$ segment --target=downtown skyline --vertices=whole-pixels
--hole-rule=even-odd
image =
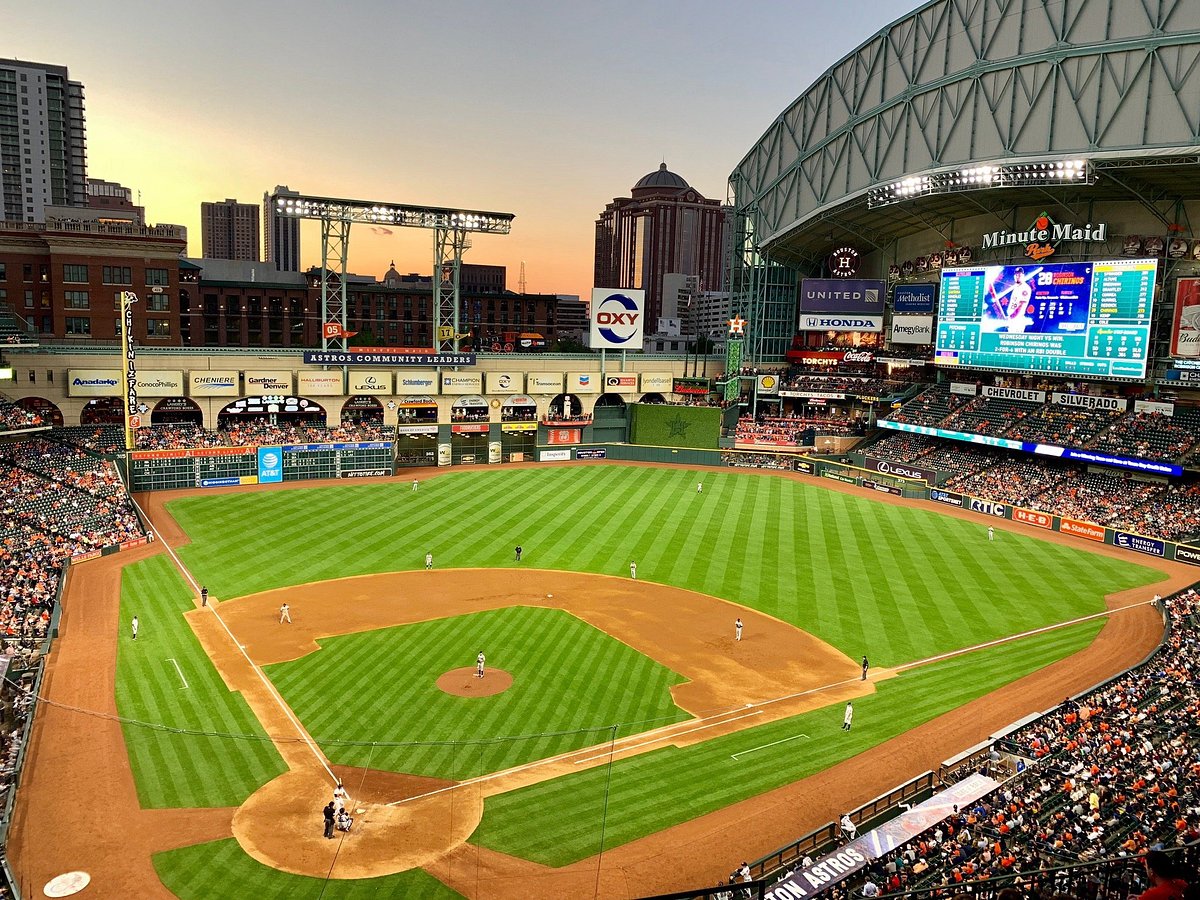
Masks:
[[[547,3],[349,4],[334,19],[316,3],[206,3],[202,18],[191,8],[122,1],[109,4],[60,3],[11,22],[0,55],[63,66],[85,86],[89,176],[121,182],[140,194],[149,222],[187,225],[190,255],[200,256],[200,203],[232,197],[255,205],[278,183],[309,194],[503,211],[517,215],[511,236],[475,237],[465,262],[508,266],[508,288],[515,290],[522,260],[530,293],[590,294],[596,216],[663,161],[703,196],[725,201],[727,175],[778,114],[828,67],[884,25],[913,8],[913,0],[872,0],[867,16],[848,17],[829,2],[766,3],[738,18],[727,4],[608,2],[581,8]],[[356,227],[352,233],[349,269],[380,277],[393,259],[401,272],[430,272],[433,254],[427,232]],[[303,223],[301,267],[319,263],[319,236],[313,223]]]

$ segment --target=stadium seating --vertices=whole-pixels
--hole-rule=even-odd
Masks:
[[[972,399],[968,396],[951,394],[947,384],[933,385],[919,394],[890,416],[891,420],[929,427],[938,426],[948,418],[952,413]]]

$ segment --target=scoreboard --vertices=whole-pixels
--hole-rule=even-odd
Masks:
[[[200,487],[217,487],[260,483],[260,460],[263,455],[258,447],[216,447],[134,451],[131,455],[131,490],[140,491]],[[392,475],[394,471],[394,445],[392,441],[288,445],[276,448],[282,461],[282,481],[294,480]]]
[[[1124,259],[1079,263],[978,266],[942,270],[935,362],[940,365],[1119,378],[1142,379],[1146,373],[1157,259]]]

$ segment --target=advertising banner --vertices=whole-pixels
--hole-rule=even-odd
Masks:
[[[883,332],[883,315],[873,316],[859,316],[824,314],[809,314],[801,313],[799,318],[798,329],[802,331],[863,332]]]
[[[441,377],[441,389],[443,394],[461,395],[466,394],[481,394],[483,390],[483,381],[481,373],[455,372],[442,372]]]
[[[592,292],[589,346],[593,349],[612,349],[643,350],[644,335],[645,291],[638,289],[620,289],[594,288]]]
[[[379,365],[427,367],[434,366],[472,366],[476,364],[476,356],[472,353],[452,353],[417,352],[395,348],[360,348],[346,351],[326,351],[322,350],[304,351],[303,358],[304,363],[318,365]]]
[[[930,485],[935,484],[937,474],[935,470],[917,466],[912,466],[879,459],[867,456],[864,461],[864,468],[883,474],[893,475],[898,477],[923,481]]]
[[[979,388],[975,384],[951,382],[950,387],[950,394],[954,395],[975,396]]]
[[[566,389],[567,393],[600,393],[600,377],[598,373],[567,373],[566,378],[567,385]]]
[[[1165,556],[1165,545],[1163,541],[1121,531],[1114,531],[1114,546],[1161,558]]]
[[[818,313],[857,316],[870,316],[882,318],[885,302],[885,284],[880,280],[830,279],[804,278],[801,283],[798,309],[803,313],[813,314]]]
[[[982,397],[1037,403],[1045,403],[1046,395],[1045,391],[989,386],[983,386],[981,393]]]
[[[258,484],[280,483],[283,479],[282,454],[279,447],[259,447],[257,451],[258,469]]]
[[[571,445],[581,443],[582,430],[577,428],[553,428],[548,430],[546,441],[547,445]]]
[[[934,313],[937,286],[933,284],[915,284],[913,285],[899,285],[894,288],[893,295],[893,308],[895,313],[902,314],[930,314]]]
[[[439,443],[437,447],[437,464],[439,467],[450,466],[452,463],[452,445],[448,443]]]
[[[779,390],[779,395],[783,397],[791,398],[815,400],[842,400],[848,396],[844,393],[812,391],[801,391]]]
[[[1004,518],[1007,508],[1005,504],[995,502],[976,498],[970,498],[969,503],[970,510],[999,518]]]
[[[1134,402],[1134,411],[1140,413],[1157,413],[1167,417],[1173,417],[1174,413],[1174,404],[1169,402],[1163,402],[1140,400]]]
[[[535,372],[528,374],[526,391],[531,394],[557,394],[562,392],[564,375],[560,373]]]
[[[1176,285],[1175,306],[1171,346],[1171,354],[1180,357],[1200,357],[1200,278],[1179,278]]]
[[[131,457],[135,460],[199,458],[216,457],[247,456],[255,451],[251,448],[245,447],[213,447],[209,448],[186,448],[155,450],[132,451]]]
[[[345,393],[342,371],[303,371],[298,374],[298,386],[297,393],[302,396],[339,396]]]
[[[217,396],[228,397],[240,396],[239,379],[239,372],[235,370],[209,370],[207,371],[192,371],[188,373],[188,396],[196,398]]]
[[[543,462],[554,461],[569,461],[571,458],[571,449],[557,449],[555,450],[542,450],[539,454],[539,461]]]
[[[812,475],[815,471],[815,467],[812,463],[802,460],[795,460],[793,463],[793,469],[797,472],[808,475]]]
[[[368,371],[359,370],[348,372],[348,394],[353,395],[392,395],[392,373],[386,370]]]
[[[933,343],[933,316],[893,315],[890,334],[890,342],[894,344],[902,344],[925,345]]]
[[[1065,518],[1060,518],[1059,532],[1093,541],[1103,543],[1105,538],[1105,528],[1096,524]]]
[[[438,432],[438,427],[435,423],[434,425],[400,425],[396,426],[396,433],[399,435],[436,435]]]
[[[578,460],[587,460],[606,459],[607,448],[577,448],[575,451],[575,458]]]
[[[68,396],[77,397],[111,397],[120,395],[121,374],[120,370],[84,369],[71,369],[67,371],[68,385]]]
[[[894,486],[876,482],[865,478],[861,483],[862,487],[888,494],[896,496],[903,496],[903,490]]]
[[[268,395],[291,395],[293,391],[293,372],[286,370],[277,370],[273,371],[245,371],[245,395],[263,396]],[[325,374],[337,374],[340,382],[340,373],[321,373]]]
[[[780,379],[775,375],[759,375],[757,378],[757,392],[761,395],[773,395],[779,393],[780,385]]]
[[[672,389],[673,377],[671,373],[647,373],[643,372],[640,377],[640,390],[644,393],[653,392],[664,393],[671,392]]]
[[[607,393],[636,393],[638,385],[638,376],[635,374],[614,374],[605,376],[604,383],[604,391]]]
[[[693,380],[673,379],[672,390],[675,393],[685,395],[707,395],[711,389],[707,380]]]
[[[500,429],[504,432],[536,432],[538,426],[536,422],[517,422],[515,423],[503,423]]]
[[[524,388],[524,374],[515,372],[486,372],[486,393],[493,394],[512,394],[522,392]]]
[[[1053,524],[1053,517],[1046,513],[1029,510],[1022,508],[1013,508],[1012,515],[1012,520],[1042,528],[1051,529]]]
[[[936,489],[930,491],[930,499],[937,502],[959,507],[964,506],[964,499],[962,495],[957,493]]]
[[[497,464],[502,462],[502,447],[501,442],[489,442],[488,447],[488,460],[489,464]]]
[[[1177,561],[1200,566],[1200,548],[1191,547],[1182,545],[1176,545],[1175,549],[1174,558]]]
[[[403,371],[395,374],[396,388],[396,394],[404,396],[424,396],[435,395],[439,392],[440,380],[437,371]]]
[[[138,396],[147,397],[183,397],[184,381],[182,370],[151,371],[139,370],[135,376]]]
[[[461,424],[452,424],[451,429],[452,433],[457,434],[485,434],[489,432],[490,428],[490,423],[463,423]]]
[[[1124,398],[1073,394],[1058,392],[1052,392],[1051,397],[1052,404],[1092,409],[1099,409],[1121,411],[1127,409],[1128,400]]]

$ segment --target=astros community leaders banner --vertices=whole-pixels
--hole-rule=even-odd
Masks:
[[[590,348],[597,349],[643,350],[644,341],[645,290],[637,289],[622,289],[594,288],[592,294],[590,324]]]

